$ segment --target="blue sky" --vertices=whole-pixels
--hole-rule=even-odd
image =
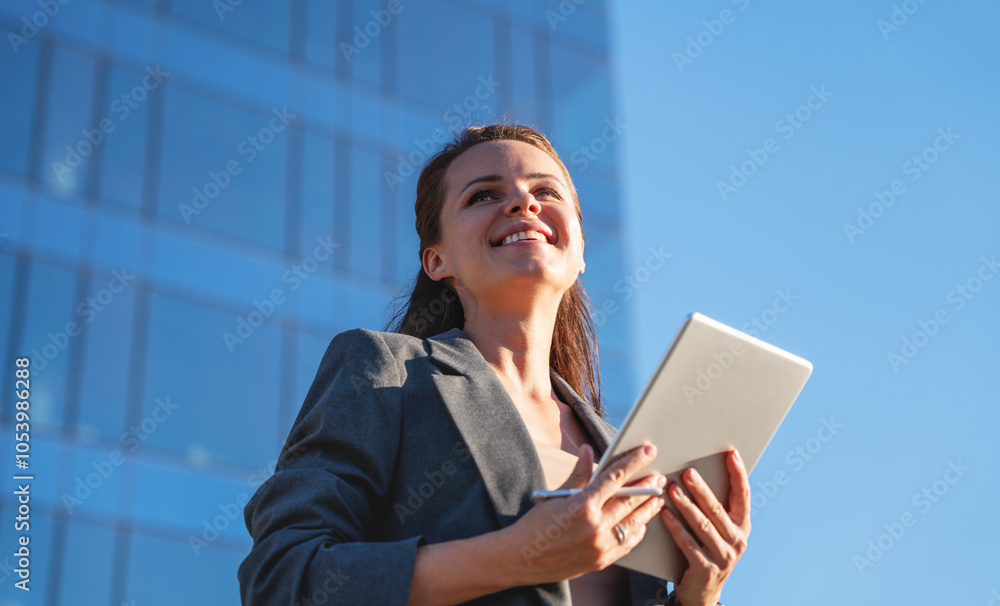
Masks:
[[[1000,604],[1000,521],[995,514],[1000,496],[998,363],[1000,359],[1000,212],[997,205],[1000,45],[995,32],[1000,6],[987,2],[917,2],[765,3],[758,0],[715,0],[705,3],[618,2],[611,7],[618,112],[629,128],[616,146],[627,213],[626,268],[639,269],[652,245],[673,254],[666,266],[650,275],[633,296],[636,392],[640,392],[687,313],[697,311],[738,328],[762,324],[761,338],[813,362],[814,373],[750,477],[757,502],[748,550],[725,587],[726,604]]]

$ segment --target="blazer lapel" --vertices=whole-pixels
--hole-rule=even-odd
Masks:
[[[528,430],[504,386],[476,347],[461,329],[455,328],[424,340],[431,361],[444,373],[431,375],[443,401],[465,441],[482,477],[502,527],[512,524],[532,506],[531,491],[546,489],[544,474]]]
[[[458,327],[426,339],[425,348],[432,362],[442,370],[442,374],[431,375],[443,401],[464,439],[479,469],[502,527],[506,527],[532,507],[530,492],[546,489],[545,477],[533,441],[521,416],[500,380],[467,335]],[[554,371],[549,369],[553,386],[565,402],[572,407],[578,418],[599,449],[595,458],[603,453],[614,434],[614,429]]]
[[[583,426],[593,439],[598,448],[595,457],[595,463],[606,449],[616,432],[615,428],[598,414],[596,410],[579,395],[555,370],[550,368],[550,375],[553,385],[565,402],[571,406]]]

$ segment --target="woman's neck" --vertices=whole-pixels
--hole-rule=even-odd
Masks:
[[[481,307],[468,314],[463,329],[505,385],[530,402],[551,402],[553,393],[550,375],[550,356],[557,306],[551,307],[534,307],[527,315],[522,311],[506,313]]]

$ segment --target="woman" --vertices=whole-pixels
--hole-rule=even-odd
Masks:
[[[571,604],[672,604],[706,606],[717,604],[723,584],[745,548],[749,529],[749,487],[745,468],[735,452],[726,457],[732,482],[729,507],[720,504],[692,470],[684,475],[687,492],[672,484],[666,492],[693,530],[693,536],[664,506],[664,497],[613,497],[614,493],[653,459],[655,447],[630,450],[589,485],[590,473],[616,430],[601,417],[596,341],[584,290],[577,278],[584,270],[580,203],[567,170],[545,137],[532,129],[514,124],[467,128],[426,164],[419,178],[415,208],[422,266],[408,304],[391,333],[354,329],[334,337],[287,440],[278,469],[247,504],[244,517],[255,544],[238,572],[244,604]],[[668,596],[665,581],[612,565],[642,539],[646,523],[659,514],[689,561],[689,568]],[[585,489],[574,497],[532,504],[530,491],[556,487]],[[664,477],[651,473],[628,485],[664,486]]]

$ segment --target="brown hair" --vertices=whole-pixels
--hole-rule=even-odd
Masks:
[[[457,157],[476,144],[489,141],[508,140],[524,142],[544,151],[558,164],[566,180],[582,227],[582,215],[578,195],[564,164],[546,137],[530,127],[513,124],[494,124],[468,127],[455,134],[454,138],[424,166],[417,183],[415,207],[417,233],[420,239],[418,257],[422,258],[425,249],[440,241],[440,216],[444,201],[446,171]],[[603,417],[604,412],[601,400],[598,348],[590,303],[579,277],[564,294],[557,311],[550,353],[550,366]],[[396,309],[386,326],[387,331],[425,338],[465,325],[464,311],[457,293],[447,280],[434,281],[424,272],[422,262],[407,303]]]

